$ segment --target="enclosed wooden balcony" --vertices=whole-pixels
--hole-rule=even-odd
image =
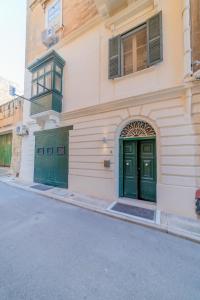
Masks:
[[[63,70],[65,63],[63,59],[53,50],[49,53],[43,57],[42,57],[34,63],[28,68],[32,74],[32,86],[31,109],[30,114],[33,115],[52,110],[59,113],[62,112],[62,84]]]
[[[33,115],[38,114],[43,112],[52,110],[60,113],[61,111],[62,113],[62,96],[53,91],[45,94],[41,95],[37,97],[32,100],[31,107],[31,115]]]

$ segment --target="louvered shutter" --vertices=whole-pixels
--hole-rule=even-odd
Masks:
[[[121,76],[121,36],[117,36],[109,40],[109,79],[113,79]]]
[[[160,12],[160,13],[154,16],[147,21],[148,39],[148,65],[150,66],[155,64],[163,60],[163,50],[162,31],[162,12]]]

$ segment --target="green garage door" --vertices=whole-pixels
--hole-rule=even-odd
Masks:
[[[62,128],[55,129],[47,130],[35,133],[35,155],[34,178],[35,182],[54,186],[66,188],[68,187],[68,155],[69,131],[73,127],[66,127]]]
[[[6,167],[10,167],[12,154],[12,134],[7,134],[5,135],[0,135],[0,166]]]

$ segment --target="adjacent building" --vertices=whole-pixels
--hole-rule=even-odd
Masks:
[[[59,187],[68,188],[73,191],[100,198],[110,201],[128,199],[139,206],[149,202],[159,211],[196,219],[195,206],[195,192],[200,184],[200,85],[199,81],[200,51],[199,37],[200,19],[199,0],[114,0],[28,0],[27,5],[27,32],[26,55],[25,96],[32,101],[24,103],[24,124],[29,128],[29,134],[23,138],[20,178]]]
[[[0,78],[0,167],[4,167],[9,168],[11,173],[16,176],[19,176],[20,167],[21,159],[21,147],[22,137],[17,134],[17,127],[20,127],[22,123],[23,113],[23,99],[19,97],[15,98],[9,95],[9,86],[11,85],[15,86],[18,94],[21,94],[19,87],[15,84],[1,77]]]
[[[17,129],[21,127],[23,114],[23,101],[21,98],[17,98],[4,104],[0,106],[0,167],[9,167],[12,174],[18,177],[20,168],[21,156],[21,147],[22,137],[18,134]]]

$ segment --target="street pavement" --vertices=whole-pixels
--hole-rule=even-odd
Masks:
[[[144,300],[200,300],[200,245],[189,241],[154,230],[118,220],[44,197],[0,183],[0,300]]]

